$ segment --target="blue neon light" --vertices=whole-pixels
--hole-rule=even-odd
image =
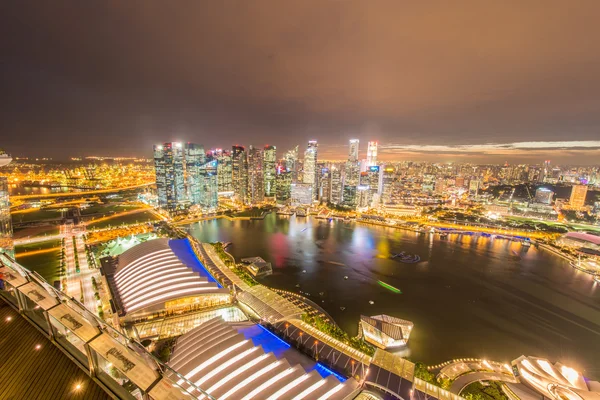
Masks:
[[[261,325],[258,325],[262,330],[270,335],[274,338],[276,339],[289,348],[290,346],[290,344],[289,344],[279,337],[272,332],[267,329]]]
[[[173,239],[169,241],[169,245],[171,249],[180,261],[187,266],[191,268],[202,276],[207,278],[209,282],[215,282],[219,288],[223,288],[208,271],[198,259],[195,254],[188,239]]]
[[[330,375],[334,375],[340,382],[344,382],[348,379],[344,377],[335,372],[329,368],[320,363],[317,363],[314,368],[323,378],[325,378]]]

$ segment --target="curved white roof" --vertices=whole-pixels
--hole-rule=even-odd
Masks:
[[[169,245],[169,239],[156,239],[138,245],[125,252],[119,257],[118,270],[114,277],[121,302],[126,312],[131,312],[180,298],[213,293],[228,293],[227,289],[219,288],[216,283],[210,281],[183,263],[173,251]]]
[[[287,400],[296,399],[313,400],[320,399],[341,400],[354,391],[357,385],[352,378],[343,383],[332,376],[323,378],[314,370],[307,374],[301,365],[290,365],[285,358],[277,359],[273,353],[265,353],[260,346],[255,346],[253,342],[224,322],[220,316],[205,322],[196,328],[183,335],[177,341],[169,365],[173,369],[214,398],[237,400],[244,399]],[[185,388],[193,390],[183,379],[172,373],[170,377]],[[198,398],[207,399],[203,394],[193,392]]]

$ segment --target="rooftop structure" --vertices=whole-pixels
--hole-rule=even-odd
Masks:
[[[519,377],[521,382],[529,387],[541,395],[547,398],[559,400],[597,400],[600,396],[600,390],[598,382],[587,382],[579,372],[572,368],[564,365],[559,362],[552,364],[547,360],[539,358],[522,356],[512,362],[514,374]]]
[[[359,331],[364,337],[366,341],[380,348],[385,349],[403,346],[407,344],[409,337],[414,325],[412,322],[393,317],[386,315],[377,315],[372,317],[362,316],[359,325]]]
[[[271,263],[267,262],[260,257],[251,257],[249,258],[240,259],[242,263],[246,264],[246,268],[254,277],[261,276],[272,275],[272,268]]]
[[[600,250],[600,236],[590,234],[582,232],[570,232],[563,235],[557,240],[557,244],[564,246],[580,248],[586,248],[596,250]]]
[[[315,369],[308,374],[301,365],[291,365],[285,357],[278,359],[275,354],[265,352],[261,346],[256,346],[240,332],[227,324],[220,318],[215,318],[204,323],[197,328],[180,337],[177,341],[169,364],[171,368],[215,398],[224,399],[289,399],[297,397],[307,399],[344,399],[356,390],[357,384],[353,379],[342,383],[332,374],[324,380]],[[171,374],[173,380],[186,387],[186,382],[177,375]]]
[[[103,267],[112,286],[114,296],[122,315],[134,313],[136,317],[163,311],[180,311],[228,303],[230,298],[228,289],[221,288],[214,279],[203,267],[196,258],[187,239],[181,240],[170,240],[162,238],[142,243],[128,250],[109,263],[103,263]]]

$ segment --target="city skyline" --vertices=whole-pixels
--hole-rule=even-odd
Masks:
[[[2,145],[13,155],[63,158],[96,152],[116,156],[147,156],[147,149],[157,142],[185,140],[211,147],[228,147],[233,143],[275,144],[282,150],[311,139],[319,140],[321,159],[345,159],[348,139],[378,140],[380,160],[402,159],[432,161],[517,163],[549,158],[558,163],[590,164],[598,160],[600,123],[598,98],[600,58],[593,39],[600,33],[593,17],[599,10],[598,2],[582,1],[566,9],[564,3],[430,5],[387,2],[376,6],[367,2],[330,2],[326,6],[308,1],[296,4],[262,3],[251,8],[235,2],[216,5],[198,2],[164,11],[162,7],[148,4],[130,9],[110,5],[79,4],[70,8],[66,19],[64,9],[44,4],[28,8],[15,4],[5,7],[2,19],[6,39],[12,42],[3,54],[1,116],[8,141]],[[114,21],[109,32],[104,21]]]
[[[598,49],[600,1],[588,0],[408,2],[395,0],[207,1],[151,2],[145,1],[55,2],[8,2],[1,7],[0,122],[0,398],[310,400],[600,400],[600,346],[594,346],[600,334],[600,128],[600,53]]]

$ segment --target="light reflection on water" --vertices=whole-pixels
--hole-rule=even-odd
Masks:
[[[598,370],[600,347],[594,345],[600,338],[600,291],[587,274],[570,268],[565,260],[534,247],[524,248],[520,243],[477,236],[451,235],[446,239],[399,229],[358,224],[349,222],[278,216],[270,214],[264,220],[252,221],[211,220],[191,225],[191,232],[202,241],[218,241],[232,242],[231,252],[236,258],[259,256],[273,263],[274,274],[261,280],[266,285],[286,290],[311,293],[311,299],[324,307],[344,330],[355,335],[360,315],[386,314],[413,321],[415,325],[409,344],[412,359],[433,363],[456,357],[480,357],[505,362],[524,354],[545,357],[578,367]],[[402,252],[419,255],[423,261],[417,264],[405,264],[389,259],[390,254]],[[377,284],[378,279],[402,290],[403,294],[395,294]]]

